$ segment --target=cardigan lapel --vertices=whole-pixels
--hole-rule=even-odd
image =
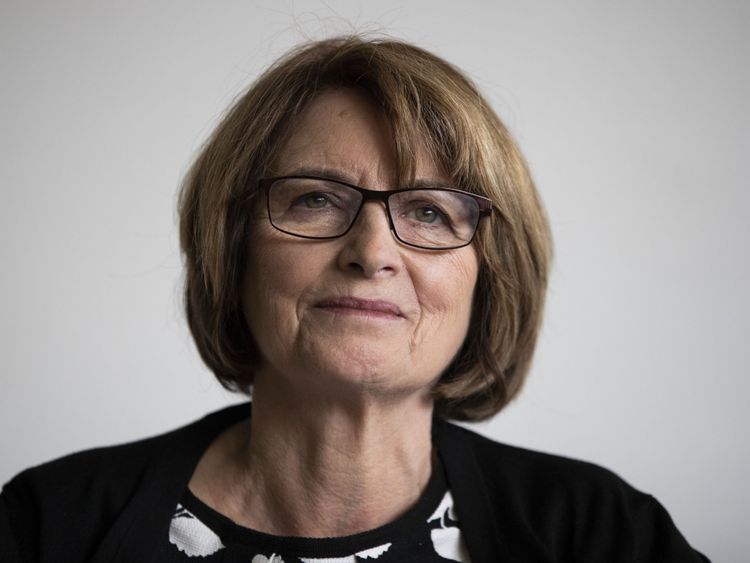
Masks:
[[[185,489],[200,458],[213,440],[222,430],[251,415],[249,402],[213,413],[193,424],[172,433],[162,450],[149,465],[142,478],[142,486],[112,526],[92,559],[92,563],[131,563],[135,561],[150,561],[160,541],[166,537],[173,512]]]
[[[492,506],[489,493],[486,486],[482,469],[466,436],[458,427],[436,418],[434,422],[433,430],[435,442],[444,465],[449,489],[454,499],[460,523],[461,532],[464,536],[471,560],[478,563],[512,560],[504,545],[497,525],[498,521],[497,508]]]

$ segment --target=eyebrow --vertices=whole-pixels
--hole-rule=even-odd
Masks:
[[[284,174],[284,176],[309,176],[318,177],[353,185],[359,187],[366,188],[366,186],[359,186],[352,176],[336,168],[308,166],[304,166],[295,168],[289,172]],[[389,189],[393,190],[407,188],[412,189],[457,188],[453,185],[437,179],[418,179],[406,186],[391,186]]]
[[[325,167],[319,167],[306,166],[302,167],[298,167],[287,173],[283,176],[308,176],[321,177],[327,179],[356,185],[353,177],[338,169]]]

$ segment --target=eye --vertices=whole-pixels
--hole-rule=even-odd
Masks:
[[[432,225],[436,226],[441,225],[449,225],[450,221],[447,216],[439,207],[429,204],[422,203],[421,205],[414,205],[410,211],[406,215],[418,223],[425,225]]]
[[[292,206],[302,206],[311,209],[319,209],[327,207],[331,203],[328,196],[319,192],[311,192],[296,199],[292,204]]]
[[[441,219],[441,213],[437,210],[433,208],[429,207],[420,207],[414,210],[414,215],[417,220],[421,222],[428,223],[433,223],[440,219]]]

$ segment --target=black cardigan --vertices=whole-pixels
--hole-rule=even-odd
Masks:
[[[493,562],[697,562],[709,560],[692,549],[674,525],[664,508],[652,497],[634,489],[611,472],[591,464],[500,444],[457,426],[436,419],[432,436],[443,460],[448,481],[461,522],[462,533],[474,563]],[[0,562],[7,563],[19,561],[68,562],[150,562],[159,543],[166,538],[171,517],[198,461],[212,440],[224,429],[250,415],[248,403],[221,410],[176,431],[133,443],[81,452],[25,471],[6,484],[0,495]]]

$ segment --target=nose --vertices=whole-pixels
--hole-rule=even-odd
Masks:
[[[347,235],[342,239],[343,245],[339,254],[339,266],[348,271],[354,271],[363,275],[368,278],[387,276],[397,273],[402,267],[400,246],[390,229],[390,223],[385,206],[382,202],[369,201],[364,204],[358,216]]]

